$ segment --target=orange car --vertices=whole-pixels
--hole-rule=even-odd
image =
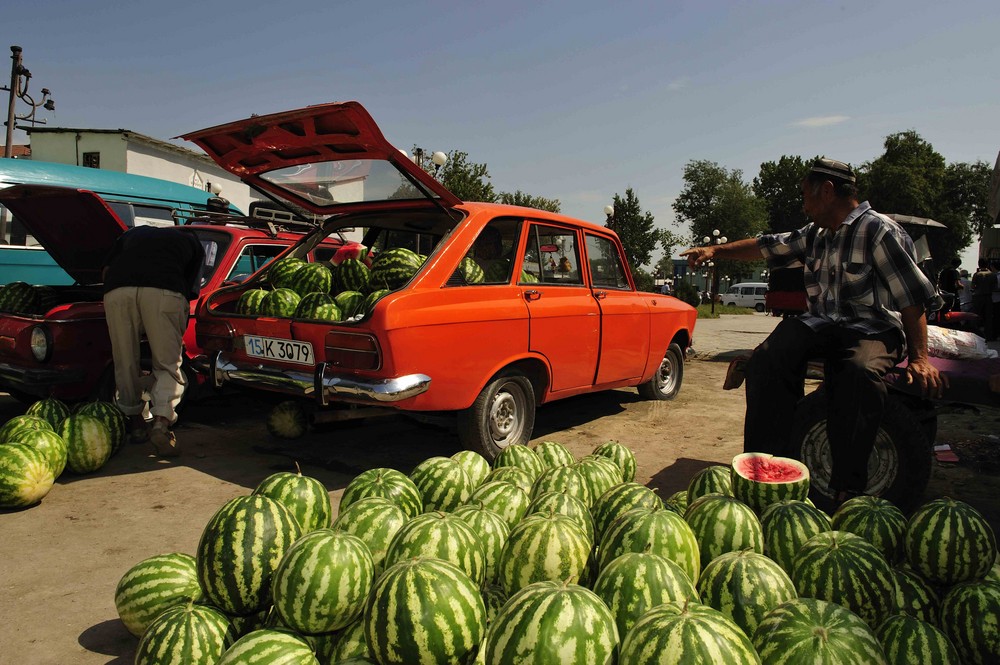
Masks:
[[[198,343],[207,353],[194,364],[218,386],[233,384],[308,398],[323,406],[345,404],[390,407],[409,412],[456,413],[462,445],[492,459],[503,447],[530,441],[537,405],[577,394],[633,386],[647,399],[672,399],[681,387],[685,349],[691,344],[696,311],[673,297],[636,291],[617,235],[603,226],[539,210],[503,205],[462,202],[385,140],[366,110],[355,102],[320,105],[268,116],[259,116],[186,135],[225,168],[256,187],[328,219],[318,229],[240,285],[222,289],[202,301],[197,314]],[[355,312],[348,297],[339,321],[309,317],[241,312],[240,298],[250,289],[277,290],[281,259],[303,256],[330,235],[356,228],[363,232],[361,259],[372,261],[365,288],[358,287],[367,302]],[[353,286],[361,268],[355,259],[351,273],[333,282]]]

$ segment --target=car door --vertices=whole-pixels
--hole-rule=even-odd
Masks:
[[[619,251],[618,244],[609,238],[587,233],[586,238],[587,260],[592,288],[592,297],[599,307],[601,328],[599,365],[595,381],[597,385],[640,377],[648,360],[650,331],[649,322],[649,309],[645,300],[634,291],[628,279],[624,258]]]
[[[579,236],[574,228],[538,223],[528,223],[524,259],[518,282],[528,306],[529,320],[529,349],[548,358],[552,370],[551,387],[552,392],[592,386],[596,372],[600,347],[600,310],[584,280],[580,265]]]

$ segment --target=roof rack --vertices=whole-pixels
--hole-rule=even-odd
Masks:
[[[254,212],[263,213],[280,213],[273,216],[269,214],[250,217],[226,212],[202,211],[193,214],[189,211],[181,210],[174,210],[172,214],[177,224],[192,225],[233,225],[256,229],[265,230],[273,237],[282,231],[288,231],[304,233],[316,229],[318,225],[304,220],[296,219],[290,215],[284,216],[278,211],[267,209],[262,209]]]

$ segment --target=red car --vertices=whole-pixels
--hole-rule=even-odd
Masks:
[[[345,302],[345,321],[237,313],[237,302],[246,290],[271,288],[267,267],[240,285],[221,289],[202,300],[197,313],[198,344],[209,353],[193,363],[217,385],[232,384],[312,399],[320,406],[387,406],[404,412],[456,414],[461,442],[491,459],[504,447],[530,440],[537,406],[560,398],[614,388],[635,387],[648,399],[671,399],[681,387],[685,350],[691,342],[697,312],[674,297],[636,291],[619,238],[607,227],[540,210],[494,204],[462,202],[386,140],[366,110],[354,101],[256,117],[189,134],[216,162],[255,187],[329,219],[287,253],[287,257],[305,256],[326,239],[346,228],[364,229],[363,245],[370,249],[370,272],[355,262],[351,272],[334,283],[355,282]],[[354,293],[367,295],[363,308],[352,307]]]
[[[0,313],[0,389],[27,403],[49,395],[66,401],[113,398],[114,382],[110,341],[102,303],[101,267],[115,239],[128,228],[99,195],[87,191],[36,185],[16,185],[0,192],[0,202],[11,210],[75,281],[74,285],[57,285],[46,288],[49,300],[41,313]],[[177,228],[197,235],[207,254],[201,293],[206,294],[226,284],[235,284],[255,272],[301,238],[303,227],[313,228],[311,224],[276,221],[216,213]],[[306,255],[308,259],[328,260],[343,242],[335,236]],[[184,337],[186,354],[189,359],[203,352],[196,344],[193,315]],[[197,377],[185,362],[189,385]],[[192,316],[197,303],[191,303]]]

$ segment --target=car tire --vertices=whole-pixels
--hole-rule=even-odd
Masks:
[[[754,308],[756,312],[762,313],[766,310],[765,309],[764,305],[761,303],[757,303]]]
[[[480,453],[490,462],[505,448],[512,445],[525,445],[530,441],[535,419],[535,394],[533,386],[527,377],[517,371],[507,371],[499,374],[486,385],[469,408],[459,412],[457,416],[457,428],[460,441],[465,448]]]
[[[868,465],[869,479],[865,493],[887,499],[906,512],[917,506],[921,500],[929,479],[932,465],[932,443],[927,440],[925,427],[900,397],[888,395],[885,411]],[[799,457],[810,469],[811,498],[819,508],[832,508],[833,491],[829,487],[831,460],[826,430],[827,399],[824,390],[820,388],[801,400],[796,408],[793,434],[796,450],[800,451]]]
[[[733,307],[737,306],[735,302],[729,302],[731,303],[727,303],[726,306]]]
[[[671,343],[666,351],[659,367],[650,380],[637,386],[640,396],[648,400],[673,400],[679,392],[683,381],[684,365],[684,356],[681,347],[676,343]]]

